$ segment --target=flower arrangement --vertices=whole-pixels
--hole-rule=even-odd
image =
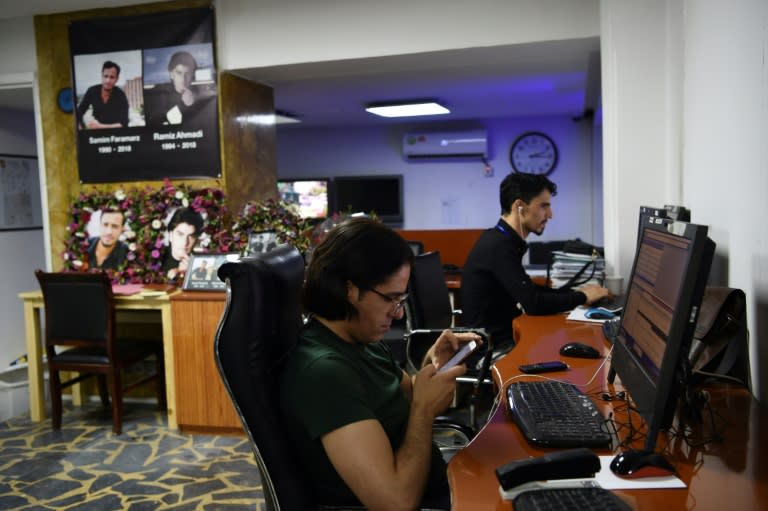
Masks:
[[[252,201],[245,204],[239,218],[232,228],[238,237],[236,241],[237,251],[243,253],[247,247],[248,235],[253,232],[266,231],[272,231],[276,233],[277,238],[280,243],[289,243],[297,247],[300,252],[305,253],[310,246],[310,233],[312,226],[309,221],[300,217],[295,206],[286,202],[269,199],[262,201]]]
[[[175,185],[166,178],[160,188],[101,190],[80,193],[71,206],[71,220],[67,227],[69,234],[62,257],[65,271],[87,271],[93,266],[88,253],[98,238],[89,235],[89,227],[95,214],[101,211],[121,211],[124,215],[124,227],[119,239],[128,248],[125,258],[115,269],[106,269],[114,283],[180,283],[184,274],[174,268],[163,271],[163,261],[168,249],[168,222],[173,212],[180,208],[188,208],[198,213],[203,219],[203,226],[194,249],[194,253],[242,253],[246,247],[249,233],[256,231],[275,231],[280,243],[291,243],[304,253],[310,246],[309,231],[311,227],[306,220],[301,219],[293,207],[286,203],[272,200],[248,202],[237,219],[225,207],[224,193],[218,188],[193,189],[184,185]]]

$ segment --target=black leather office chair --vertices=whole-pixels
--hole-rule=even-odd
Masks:
[[[109,278],[105,272],[90,273],[80,272],[48,273],[36,269],[35,274],[42,290],[45,314],[45,341],[52,409],[51,413],[53,429],[60,430],[62,419],[62,389],[91,377],[97,376],[101,400],[107,407],[110,394],[114,434],[121,434],[123,393],[153,379],[157,380],[156,390],[160,409],[166,409],[165,377],[162,340],[129,339],[117,338],[116,331],[114,296]],[[137,379],[130,383],[123,383],[121,374],[124,369],[153,355],[156,361],[156,369],[154,373]],[[77,377],[61,382],[61,372],[79,372]]]
[[[214,354],[219,372],[251,444],[262,478],[267,510],[305,511],[327,509],[317,504],[299,456],[281,424],[278,382],[283,363],[297,342],[302,322],[300,304],[300,294],[304,276],[304,262],[299,252],[292,246],[282,245],[270,252],[223,264],[218,271],[219,278],[227,283],[227,301],[215,338]]]
[[[408,330],[406,334],[406,354],[410,371],[415,372],[420,368],[426,352],[444,329],[451,328],[455,331],[460,331],[462,327],[454,327],[454,318],[461,314],[452,308],[449,292],[444,275],[439,252],[435,251],[415,256],[408,288],[409,293],[406,311],[408,315]],[[481,385],[493,385],[490,376],[490,367],[493,350],[492,338],[485,333],[486,341],[481,355],[470,358],[467,374],[457,379],[461,383],[469,383],[473,387],[469,402],[470,426],[475,429],[479,426],[476,414]]]

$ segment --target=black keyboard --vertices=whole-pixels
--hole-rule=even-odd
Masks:
[[[584,511],[631,511],[631,507],[625,502],[611,492],[602,488],[564,488],[560,489],[548,489],[528,491],[517,496],[513,501],[515,511],[571,511],[575,510]]]
[[[589,307],[599,307],[604,308],[612,312],[617,313],[621,312],[625,306],[626,300],[626,296],[622,295],[618,296],[612,296],[606,297],[599,300],[590,305]]]
[[[604,428],[604,419],[592,401],[573,385],[554,381],[534,381],[511,383],[507,390],[509,409],[513,419],[529,442],[538,445],[552,447],[608,447],[611,442],[611,436]]]

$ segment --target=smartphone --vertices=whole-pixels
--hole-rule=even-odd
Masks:
[[[560,361],[549,361],[537,363],[520,365],[518,369],[524,373],[531,374],[547,372],[559,371],[568,369],[568,365]]]
[[[478,345],[476,341],[472,340],[463,345],[453,356],[451,359],[438,369],[437,373],[443,372],[443,371],[455,366],[455,365],[463,363],[469,355],[477,349]]]

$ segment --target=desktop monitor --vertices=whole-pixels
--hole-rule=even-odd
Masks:
[[[307,219],[322,219],[327,218],[329,211],[329,184],[330,180],[326,178],[310,178],[306,179],[285,179],[277,181],[278,192],[281,200],[297,206],[300,217]]]
[[[643,217],[635,259],[626,294],[626,302],[613,351],[611,373],[618,375],[647,426],[645,450],[653,450],[659,431],[670,427],[681,390],[686,382],[684,369],[711,263],[715,244],[707,236],[707,227],[648,215]]]
[[[383,222],[390,225],[402,225],[404,220],[403,203],[403,184],[402,175],[367,175],[365,176],[340,176],[333,179],[333,186],[334,206],[335,211],[352,213],[361,212],[368,214],[373,213]]]

